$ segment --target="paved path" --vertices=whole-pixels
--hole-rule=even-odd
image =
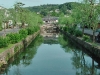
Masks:
[[[17,28],[13,28],[15,29],[7,29],[0,31],[0,36],[2,36],[9,33],[13,33],[14,32],[15,33],[19,31],[21,29]]]
[[[93,34],[93,30],[91,29],[85,28],[84,31],[84,33],[92,36]],[[98,34],[98,32],[95,32],[95,36],[99,35]],[[81,27],[80,29],[79,27],[78,29],[82,31]]]
[[[92,38],[93,34],[93,30],[91,29],[85,28],[84,31],[84,33],[91,36]],[[96,35],[97,36],[99,32],[95,32],[95,37],[96,37],[95,40],[97,45],[100,45],[100,43],[98,43],[96,39],[97,38]],[[83,30],[81,28],[77,28],[81,31]]]

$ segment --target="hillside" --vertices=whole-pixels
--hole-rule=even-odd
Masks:
[[[50,4],[37,6],[29,7],[25,7],[28,9],[34,12],[37,12],[43,15],[44,16],[49,15],[47,14],[54,15],[56,14],[57,17],[59,14],[58,15],[55,13],[62,13],[67,14],[68,13],[67,10],[71,10],[75,8],[75,6],[80,5],[80,3],[72,2],[66,2],[68,3],[60,4]]]

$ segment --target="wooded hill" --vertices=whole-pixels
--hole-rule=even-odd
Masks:
[[[80,5],[80,3],[74,2],[66,2],[68,3],[60,4],[49,4],[37,6],[29,7],[25,7],[28,9],[34,12],[37,12],[43,15],[44,16],[48,15],[47,14],[58,16],[57,15],[57,14],[55,15],[55,10],[56,12],[56,14],[58,10],[59,13],[62,13],[67,14],[68,13],[67,10],[71,10],[72,9],[76,6]],[[59,15],[60,14],[58,14],[58,15]]]

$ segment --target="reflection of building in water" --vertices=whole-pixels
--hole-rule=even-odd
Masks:
[[[58,40],[58,35],[57,31],[56,27],[57,29],[56,25],[52,24],[44,24],[46,25],[41,26],[41,34],[44,38],[44,43],[51,44],[57,44],[58,42],[58,41],[57,38]]]
[[[47,24],[42,26],[41,27],[41,35],[44,37],[58,37],[57,33],[57,29],[56,25],[52,24]]]
[[[51,36],[53,37],[44,37],[44,43],[47,44],[58,44],[58,38],[55,36]]]

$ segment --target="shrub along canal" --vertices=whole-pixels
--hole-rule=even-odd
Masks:
[[[83,52],[84,48],[83,50],[75,46],[75,45],[62,35],[61,36],[60,34],[58,38],[52,37],[54,38],[44,38],[40,36],[39,36],[24,50],[20,53],[19,53],[10,59],[8,63],[10,64],[8,65],[6,65],[2,67],[2,71],[0,75],[100,75],[100,71],[98,63],[87,54],[87,52]]]

